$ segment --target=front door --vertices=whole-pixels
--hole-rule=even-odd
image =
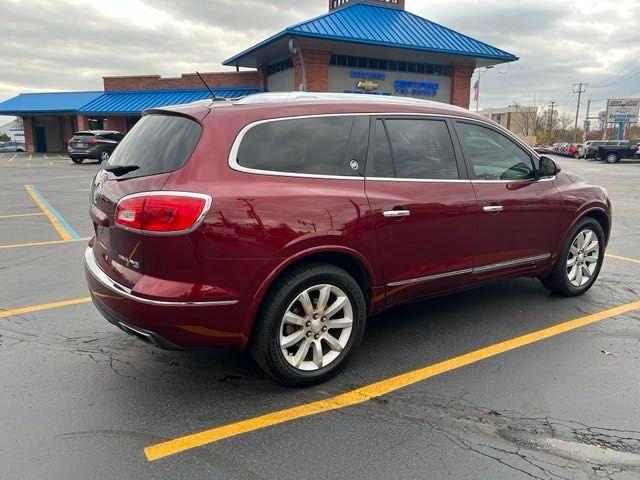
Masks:
[[[497,129],[465,121],[457,121],[456,127],[478,203],[479,218],[476,274],[482,278],[503,276],[536,268],[547,262],[561,240],[559,236],[564,224],[561,199],[552,179],[537,179],[534,158],[516,142]]]
[[[34,126],[35,136],[35,144],[37,152],[47,152],[47,145],[46,138],[45,127],[41,126]]]
[[[384,271],[388,303],[396,303],[436,293],[469,282],[474,261],[474,241],[477,229],[478,209],[472,185],[466,177],[465,167],[455,150],[450,133],[451,124],[441,118],[417,117],[394,117],[376,119],[372,126],[370,147],[367,161],[365,187],[376,229],[380,266]]]

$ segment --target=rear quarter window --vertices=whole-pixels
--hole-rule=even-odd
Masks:
[[[254,170],[317,175],[344,176],[354,176],[359,174],[360,154],[353,151],[350,147],[350,139],[359,144],[366,145],[366,135],[360,135],[368,126],[366,119],[353,116],[335,116],[331,117],[302,118],[271,121],[255,125],[246,132],[237,151],[236,161],[239,166]],[[354,150],[360,150],[356,144]]]
[[[117,146],[109,161],[109,166],[138,166],[138,169],[119,177],[120,179],[146,176],[171,172],[179,169],[187,162],[194,150],[201,136],[202,128],[199,123],[187,118],[178,116],[154,114],[145,116],[139,121]]]

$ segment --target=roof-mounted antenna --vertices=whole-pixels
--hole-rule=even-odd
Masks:
[[[213,100],[216,100],[216,96],[212,90],[208,85],[201,75],[197,70],[196,73],[196,74],[210,93]]]

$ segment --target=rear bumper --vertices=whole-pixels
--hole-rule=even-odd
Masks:
[[[93,302],[102,315],[110,322],[126,332],[160,348],[171,349],[193,349],[217,347],[244,348],[248,340],[242,332],[242,323],[244,312],[240,303],[236,300],[227,300],[200,302],[149,299],[127,287],[116,282],[103,272],[96,262],[92,248],[88,247],[85,252],[85,274]]]
[[[68,146],[68,154],[70,158],[86,158],[99,159],[101,151],[100,148],[94,148],[86,150],[73,149]]]

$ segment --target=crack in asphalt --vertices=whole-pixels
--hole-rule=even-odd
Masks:
[[[437,433],[457,448],[471,452],[495,462],[524,476],[541,480],[557,479],[568,480],[579,478],[594,479],[614,479],[616,475],[625,472],[640,472],[640,431],[587,425],[583,422],[547,417],[529,417],[514,411],[499,411],[477,405],[465,398],[466,394],[456,398],[447,398],[417,394],[402,394],[396,396],[390,401],[373,406],[361,405],[353,409],[336,411],[341,415],[349,416],[384,422],[396,427],[417,429],[426,432]]]

